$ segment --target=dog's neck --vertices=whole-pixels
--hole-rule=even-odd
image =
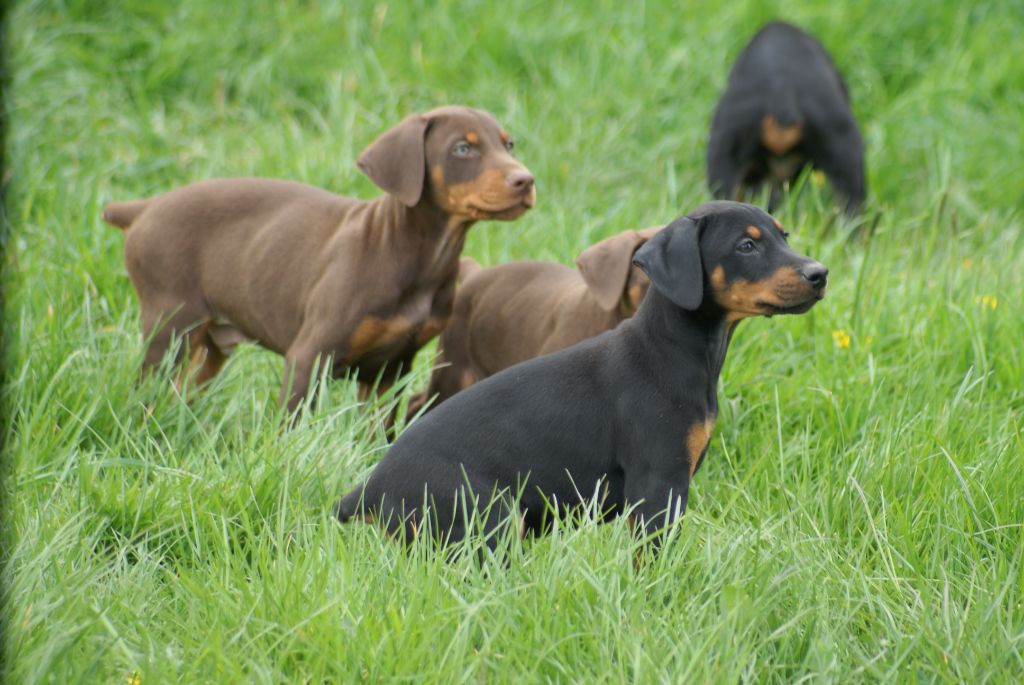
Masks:
[[[709,395],[714,395],[736,322],[727,322],[724,313],[710,308],[701,308],[695,311],[685,310],[674,303],[652,286],[632,320],[653,342],[659,354],[666,357],[666,372],[670,377],[674,368],[695,368],[688,364],[679,364],[672,361],[682,356],[697,362],[696,367],[701,369],[702,380],[708,384]]]
[[[414,246],[417,252],[434,267],[451,267],[457,270],[458,260],[469,228],[475,223],[474,219],[450,214],[439,207],[430,199],[425,197],[414,206],[408,206],[392,195],[386,194],[372,201],[378,225],[375,230],[388,236],[391,245],[406,244]]]

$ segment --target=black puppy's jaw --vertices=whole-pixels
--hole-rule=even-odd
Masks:
[[[797,265],[786,264],[775,269],[766,276],[759,278],[744,278],[741,272],[731,277],[727,276],[725,268],[720,265],[712,270],[710,282],[715,303],[725,311],[725,319],[735,321],[754,316],[773,316],[777,314],[798,314],[806,312],[825,296],[827,269],[815,261]]]

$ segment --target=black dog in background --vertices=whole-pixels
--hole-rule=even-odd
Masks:
[[[408,427],[362,485],[343,496],[336,511],[341,521],[374,522],[408,541],[417,535],[429,505],[433,534],[452,543],[467,535],[467,518],[478,512],[485,533],[492,533],[504,519],[518,517],[523,531],[543,532],[549,505],[565,512],[598,497],[603,518],[615,516],[632,506],[636,527],[651,536],[679,518],[685,510],[690,482],[705,453],[717,415],[717,381],[737,322],[751,316],[804,313],[825,296],[828,269],[789,247],[781,225],[755,206],[728,202],[710,202],[659,232],[635,253],[634,263],[648,275],[652,284],[636,314],[611,331],[555,353],[512,366],[454,395]],[[496,493],[499,501],[488,510],[483,509]],[[521,488],[521,500],[511,501]]]
[[[735,63],[713,119],[707,157],[709,187],[717,198],[738,199],[746,188],[756,194],[764,183],[771,183],[769,212],[776,208],[783,185],[793,181],[805,166],[809,165],[824,172],[837,193],[844,198],[846,212],[856,212],[866,197],[863,141],[850,107],[847,87],[827,52],[815,38],[787,23],[773,22],[766,25],[752,38]]]

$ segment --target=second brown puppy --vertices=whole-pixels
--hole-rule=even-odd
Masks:
[[[431,408],[458,392],[512,365],[562,349],[611,329],[634,314],[649,286],[649,278],[631,262],[635,251],[663,227],[658,226],[639,230],[628,230],[601,241],[583,251],[577,259],[578,270],[557,263],[538,261],[518,261],[483,269],[468,257],[463,259],[452,317],[439,342],[439,356],[427,390],[414,396],[409,402],[409,415],[415,414],[432,398]]]

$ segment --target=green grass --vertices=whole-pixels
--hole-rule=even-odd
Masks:
[[[8,14],[11,121],[6,211],[12,226],[5,265],[3,613],[5,682],[222,682],[1011,682],[1024,673],[1024,240],[1022,236],[1024,69],[1024,11],[1014,2],[688,3],[309,2],[63,0],[17,3]],[[443,560],[422,543],[406,554],[370,526],[339,527],[330,516],[335,499],[365,475],[385,450],[375,413],[357,404],[352,383],[331,382],[296,430],[281,431],[274,405],[282,360],[252,347],[237,354],[206,395],[186,405],[162,377],[136,382],[142,352],[136,301],[123,266],[121,233],[100,224],[99,207],[210,176],[256,174],[295,179],[366,198],[378,192],[353,164],[363,146],[407,113],[454,101],[490,109],[517,137],[519,156],[538,177],[538,206],[518,223],[480,224],[471,232],[466,251],[487,264],[528,257],[571,262],[582,248],[615,231],[668,221],[707,199],[703,164],[708,122],[732,60],[759,24],[780,15],[817,33],[845,72],[868,146],[871,242],[850,241],[824,190],[809,186],[779,212],[797,247],[831,267],[829,298],[807,315],[746,322],[737,333],[720,388],[721,414],[708,457],[692,489],[688,514],[656,562],[635,571],[635,545],[623,523],[563,527],[553,536],[512,546],[508,565]],[[402,394],[424,384],[429,350]]]

